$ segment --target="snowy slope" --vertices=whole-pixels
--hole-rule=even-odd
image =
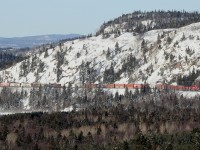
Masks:
[[[157,82],[164,82],[172,84],[176,84],[176,79],[178,75],[188,75],[193,69],[200,70],[200,60],[199,62],[200,54],[200,41],[198,37],[200,34],[200,23],[195,23],[184,27],[176,29],[153,30],[142,34],[135,34],[126,32],[122,32],[121,35],[115,38],[113,34],[106,38],[101,35],[92,37],[85,39],[80,39],[73,41],[66,42],[62,46],[58,46],[52,49],[48,49],[48,56],[44,58],[45,52],[36,55],[37,61],[36,65],[32,67],[32,71],[30,71],[24,76],[20,76],[23,61],[10,68],[2,71],[0,71],[0,75],[4,81],[11,82],[27,82],[54,83],[58,82],[62,84],[66,84],[70,82],[74,84],[80,84],[80,67],[83,62],[90,62],[89,66],[96,71],[96,76],[98,76],[95,81],[99,80],[103,82],[103,76],[105,69],[108,69],[113,63],[115,72],[117,72],[121,69],[124,62],[131,54],[137,59],[138,63],[134,70],[130,74],[125,71],[120,74],[120,78],[115,83],[144,83],[146,81],[151,84],[155,84]],[[64,61],[59,68],[61,72],[59,80],[57,79],[58,59],[56,59],[56,55],[59,51],[64,57]],[[144,53],[141,47],[141,44],[144,38],[148,50]],[[33,56],[26,60],[29,70],[30,70],[32,61],[35,56]],[[37,73],[39,68],[39,62],[45,63],[44,64],[42,72]],[[116,45],[117,41],[121,52],[116,53],[115,45]],[[111,54],[109,58],[106,58],[107,49],[110,49]],[[158,35],[162,35],[159,44],[157,40]],[[166,41],[169,36],[171,38],[170,42]],[[192,52],[185,51],[188,47]],[[146,56],[146,62],[144,59]]]

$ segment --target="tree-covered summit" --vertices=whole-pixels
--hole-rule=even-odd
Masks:
[[[127,32],[135,32],[140,33],[145,32],[150,30],[159,29],[177,28],[181,27],[194,23],[200,22],[200,13],[195,11],[194,12],[180,11],[167,11],[160,10],[156,11],[150,11],[148,12],[136,11],[132,13],[128,14],[124,14],[121,16],[113,20],[111,20],[107,22],[102,25],[97,33],[97,35],[105,33],[118,33],[122,31]]]

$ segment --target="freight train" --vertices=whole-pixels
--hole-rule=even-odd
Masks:
[[[189,86],[172,85],[162,84],[151,85],[147,84],[85,84],[85,88],[99,88],[114,89],[114,88],[119,89],[123,88],[134,89],[135,89],[152,88],[160,90],[165,90],[182,91],[199,91],[200,89],[200,87],[195,85]]]
[[[85,86],[78,87],[81,88],[89,88],[93,89],[97,88],[110,89],[126,89],[124,88],[132,89],[136,89],[151,88],[159,90],[165,90],[182,91],[200,91],[200,87],[195,85],[189,86],[172,85],[162,84],[151,85],[147,84],[99,84],[87,83],[83,85]],[[40,86],[43,87],[58,88],[62,88],[61,84],[54,83],[50,84],[32,83],[26,83],[8,82],[0,82],[0,87],[16,87],[33,88],[39,88]]]
[[[52,84],[48,84],[34,83],[24,83],[10,82],[0,82],[0,87],[17,87],[32,88],[39,88],[40,86],[43,87],[59,88],[63,87],[60,85],[62,84],[55,84],[57,83]]]

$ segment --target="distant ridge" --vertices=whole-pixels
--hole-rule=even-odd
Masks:
[[[3,48],[8,47],[17,48],[32,47],[37,46],[42,44],[46,44],[50,42],[54,42],[65,39],[69,39],[79,37],[83,35],[75,34],[69,34],[65,35],[61,34],[51,34],[49,35],[42,35],[34,36],[18,37],[8,38],[0,37],[0,47]]]

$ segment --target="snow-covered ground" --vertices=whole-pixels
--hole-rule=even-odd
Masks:
[[[40,112],[47,112],[52,113],[50,111],[44,110],[34,110],[36,111],[30,110],[29,102],[28,104],[27,101],[24,101],[24,106],[25,106],[23,110],[13,111],[4,111],[0,110],[0,116],[6,115],[10,115],[20,113],[25,113]],[[78,106],[75,108],[73,107],[75,106],[70,105],[72,106],[70,106],[64,109],[58,111],[63,112],[70,112],[74,110],[75,109],[75,111],[78,111],[82,109],[83,108],[78,107]]]
[[[184,27],[176,29],[153,30],[143,34],[133,35],[133,33],[123,32],[120,36],[115,38],[113,34],[108,38],[105,39],[100,35],[96,37],[92,37],[85,39],[77,39],[79,40],[65,42],[63,46],[58,46],[53,49],[48,49],[48,57],[44,58],[45,52],[36,55],[37,61],[44,62],[44,71],[36,75],[39,68],[39,63],[36,64],[33,71],[29,71],[26,76],[20,76],[20,71],[22,67],[22,61],[12,67],[0,72],[0,75],[4,81],[11,82],[27,82],[31,83],[36,81],[42,83],[57,83],[57,61],[54,56],[59,52],[63,54],[65,63],[61,65],[60,69],[62,70],[59,81],[62,85],[70,82],[74,84],[80,84],[80,67],[83,62],[89,62],[91,68],[94,68],[101,81],[103,81],[103,76],[105,69],[108,69],[113,63],[115,72],[118,72],[122,67],[123,62],[132,54],[139,62],[134,71],[130,74],[125,72],[121,74],[119,80],[115,83],[144,83],[146,79],[148,84],[156,84],[158,81],[168,83],[175,83],[178,75],[187,75],[192,72],[193,69],[200,70],[200,41],[198,37],[200,36],[200,23],[195,23]],[[149,50],[144,54],[141,48],[141,44],[144,38]],[[115,49],[115,46],[117,42],[121,50],[117,53]],[[157,43],[157,39],[158,35],[162,36],[160,45]],[[110,51],[110,57],[106,59],[106,55],[108,48]],[[29,69],[34,57],[34,56],[29,58],[30,65],[28,67]],[[167,42],[167,37],[171,37],[171,41]],[[191,53],[186,50],[189,46]],[[144,61],[144,57],[146,57],[146,62]]]
[[[181,95],[186,98],[191,98],[200,97],[200,92],[196,91],[181,91],[176,93],[179,95]]]

